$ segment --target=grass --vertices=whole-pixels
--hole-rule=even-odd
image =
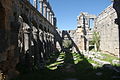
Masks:
[[[65,52],[64,54],[63,52],[59,54],[59,56],[55,62],[51,64],[47,65],[47,68],[51,69],[49,70],[53,70],[57,69],[57,66],[62,64],[63,63],[65,62],[63,61],[65,56]]]
[[[105,57],[104,59],[100,59],[102,60],[110,62],[113,66],[120,66],[120,64],[113,64],[112,61],[115,60],[120,60],[120,58],[117,57],[109,54],[101,53],[102,56],[106,56]]]
[[[94,67],[90,64],[92,63],[96,63],[90,59],[85,58],[83,55],[76,53],[63,53],[63,52],[58,55],[59,54],[55,54],[53,55],[54,57],[51,56],[51,59],[53,59],[49,61],[52,61],[48,63],[45,69],[36,71],[35,72],[31,72],[26,74],[22,74],[16,78],[12,80],[63,80],[71,78],[73,78],[81,80],[114,80],[111,78],[113,75],[117,75],[119,74],[113,71],[114,70],[106,69],[107,68],[103,69],[102,67]],[[68,66],[68,64],[74,65],[70,68],[68,68],[72,71],[73,68],[76,71],[70,72],[65,71]],[[97,76],[96,74],[97,72],[101,72],[102,74],[101,76]],[[106,56],[105,54],[104,56]]]
[[[79,62],[83,60],[79,54],[77,53],[72,53],[73,58],[74,60],[74,64],[78,64]]]
[[[113,59],[118,60],[120,59],[115,56],[109,54],[101,53],[102,56],[105,56],[105,58],[100,60],[103,60],[111,62],[112,65],[112,60],[115,60]]]
[[[100,52],[100,55],[106,57],[102,59],[100,58],[99,57],[100,60],[110,62],[112,64],[110,65],[116,66],[120,66],[120,64],[113,64],[112,61],[115,60],[120,60],[120,58],[117,57],[113,55],[106,53],[104,53]],[[100,65],[96,62],[91,59],[89,59],[87,60],[91,63],[94,63],[98,65],[99,66],[97,67],[102,66]],[[93,49],[90,51],[98,53],[97,52],[99,51],[96,51]]]

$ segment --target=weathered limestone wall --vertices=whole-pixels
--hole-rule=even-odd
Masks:
[[[85,40],[83,33],[84,35],[83,30],[82,28],[78,28],[75,30],[69,30],[65,32],[67,33],[63,35],[66,36],[70,41],[71,39],[72,45],[72,51],[76,52],[77,53],[81,52],[82,51],[86,49],[84,49],[85,45],[85,44],[84,40],[85,42],[84,38]],[[63,32],[64,34],[64,31]]]
[[[119,25],[115,24],[115,20],[117,17],[116,11],[114,10],[113,5],[111,5],[105,9],[97,18],[95,22],[95,28],[98,33],[99,31],[100,37],[100,50],[111,53],[118,56],[119,54],[119,35],[118,30],[119,32],[118,27],[118,26]]]
[[[56,28],[56,19],[49,3],[44,0],[39,1],[44,5],[46,4],[48,6],[42,7],[44,6],[40,7],[41,11],[43,11],[43,13],[41,12],[40,14],[40,10],[37,10],[37,4],[41,4],[36,1],[38,0],[34,0],[34,4],[30,4],[29,0],[0,0],[0,80],[5,77],[6,79],[6,80],[11,78],[15,76],[20,73],[16,70],[16,65],[18,64],[22,64],[26,69],[33,70],[34,65],[35,66],[39,69],[44,66],[44,65],[49,57],[50,54],[54,52],[55,48],[54,45],[54,36]],[[47,10],[42,10],[47,7],[49,10],[49,12],[45,11]],[[48,14],[50,15],[45,15]]]
[[[93,31],[90,25],[91,25],[90,22],[91,19],[94,21],[96,17],[96,16],[92,14],[88,14],[87,12],[81,12],[77,19],[77,23],[78,31],[80,28],[83,33],[82,34],[83,41],[82,42],[83,46],[82,50],[90,51],[89,50],[89,43],[92,39]],[[93,26],[94,26],[94,25],[93,24]],[[80,43],[80,45],[81,45],[81,44]]]

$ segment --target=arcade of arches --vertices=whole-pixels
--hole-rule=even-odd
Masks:
[[[89,44],[90,40],[92,40],[92,36],[94,31],[99,32],[101,37],[100,42],[100,50],[103,51],[113,54],[116,56],[120,56],[120,47],[119,49],[120,43],[120,33],[119,29],[120,23],[120,0],[114,0],[114,4],[105,9],[99,16],[92,15],[84,12],[80,14],[78,18],[77,19],[77,29],[75,30],[61,31],[57,29],[57,20],[50,4],[47,0],[0,0],[0,80],[8,80],[19,74],[18,70],[15,68],[18,66],[24,66],[24,68],[29,70],[30,71],[34,71],[33,68],[40,69],[40,70],[45,68],[47,63],[51,57],[52,54],[58,52],[64,51],[62,44],[62,41],[66,39],[71,40],[72,44],[72,48],[71,49],[73,53],[89,52],[90,46],[95,46]],[[90,28],[90,19],[94,19],[94,30]],[[104,31],[107,30],[106,32]]]

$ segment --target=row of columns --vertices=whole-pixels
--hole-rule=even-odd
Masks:
[[[53,26],[54,24],[54,17],[55,19],[54,12],[52,10],[50,5],[49,2],[48,2],[45,0],[41,0],[39,1],[40,3],[40,12]]]
[[[52,25],[57,26],[55,25],[56,23],[56,18],[53,11],[52,10],[50,5],[48,1],[47,3],[47,0],[32,0],[31,2],[34,7],[48,20]]]
[[[21,60],[23,64],[25,63],[28,68],[29,66],[29,69],[31,70],[30,68],[32,68],[31,66],[33,65],[39,67],[37,68],[43,67],[44,67],[44,66],[46,62],[46,60],[48,60],[50,56],[50,53],[54,52],[53,51],[54,39],[54,35],[51,33],[40,30],[42,29],[38,29],[33,25],[31,25],[31,28],[27,23],[23,22],[23,25],[22,32],[20,33],[24,34],[19,37],[22,37],[23,41],[20,41],[20,45],[21,43],[20,47],[21,47],[23,52],[22,52],[23,54],[21,58]],[[25,57],[23,60],[22,58],[25,56]]]
[[[33,70],[31,69],[35,66],[40,69],[40,68],[44,68],[45,65],[47,60],[50,58],[51,53],[53,53],[54,49],[54,35],[52,31],[52,29],[51,31],[48,27],[49,30],[46,30],[45,26],[36,24],[35,21],[31,21],[29,20],[25,22],[24,20],[25,20],[23,16],[19,16],[18,22],[19,20],[21,24],[20,29],[18,35],[19,35],[18,38],[18,44],[20,55],[20,63],[26,67],[30,70]]]

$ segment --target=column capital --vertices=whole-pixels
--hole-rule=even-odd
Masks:
[[[50,12],[50,10],[47,6],[47,12]]]
[[[51,10],[51,7],[49,2],[46,2],[48,8]]]
[[[50,11],[53,16],[55,15],[52,9]]]
[[[39,0],[39,2],[43,2],[45,0]]]
[[[50,15],[52,15],[51,9],[50,11]]]
[[[43,3],[43,7],[47,8],[47,4],[45,3]]]

